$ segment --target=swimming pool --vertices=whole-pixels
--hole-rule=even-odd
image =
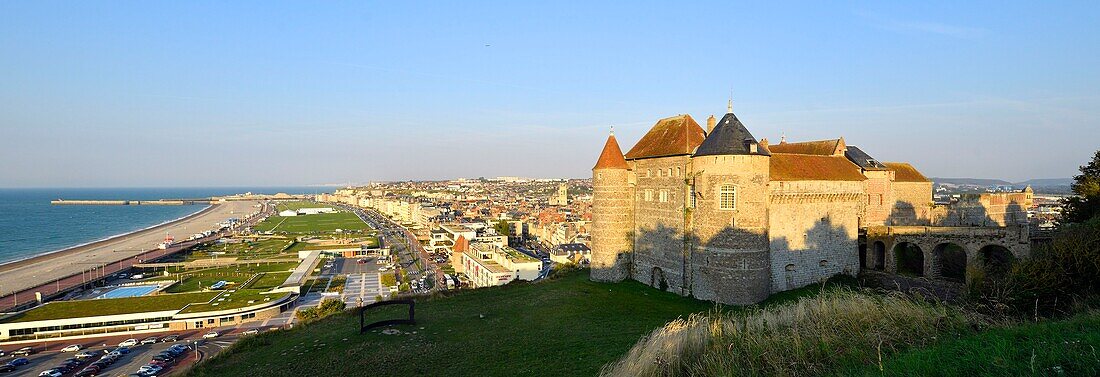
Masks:
[[[120,298],[144,296],[157,290],[159,286],[155,285],[143,285],[139,286],[118,287],[97,297],[97,299],[108,298]]]

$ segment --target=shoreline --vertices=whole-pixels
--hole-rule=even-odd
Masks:
[[[76,245],[56,250],[36,254],[32,256],[5,262],[0,262],[0,271],[21,267],[25,265],[53,259],[57,257],[62,257],[68,254],[81,251],[83,249],[95,247],[127,237],[145,233],[172,225],[192,218],[210,211],[220,204],[212,203],[204,208],[185,216],[159,223],[154,225],[139,229]]]

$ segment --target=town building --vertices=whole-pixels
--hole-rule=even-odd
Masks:
[[[542,270],[542,262],[507,246],[500,246],[488,243],[479,242],[461,246],[459,256],[462,271],[467,277],[472,287],[476,288],[503,285],[515,280],[522,280],[531,281],[538,278]]]

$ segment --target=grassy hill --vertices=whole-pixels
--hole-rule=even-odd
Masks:
[[[284,332],[269,333],[246,339],[190,372],[190,376],[241,376],[262,369],[265,376],[336,375],[404,376],[422,375],[469,376],[497,376],[597,375],[603,365],[618,358],[642,336],[676,318],[714,309],[714,304],[659,291],[635,282],[604,284],[587,281],[587,271],[579,271],[552,281],[476,290],[418,302],[416,309],[417,326],[397,326],[406,333],[399,335],[384,335],[377,331],[358,335],[358,317],[340,315]],[[390,310],[375,317],[400,318],[400,310]]]

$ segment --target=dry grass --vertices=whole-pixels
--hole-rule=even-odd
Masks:
[[[772,376],[802,376],[827,374],[836,365],[856,363],[879,365],[883,357],[906,347],[919,347],[935,341],[937,337],[966,333],[985,324],[984,320],[949,307],[896,294],[881,294],[841,289],[802,299],[794,303],[739,313],[713,313],[694,315],[685,320],[676,320],[639,341],[620,361],[604,366],[602,376],[687,376],[691,375]]]

